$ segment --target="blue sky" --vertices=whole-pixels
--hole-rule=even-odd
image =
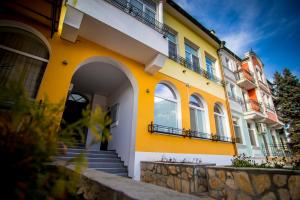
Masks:
[[[252,48],[260,57],[265,65],[265,70],[267,78],[271,79],[276,70],[281,71],[285,67],[289,68],[293,73],[300,77],[300,0],[174,0],[201,23],[209,29],[214,29],[219,38],[226,41],[226,46],[238,55],[243,57],[244,53]]]

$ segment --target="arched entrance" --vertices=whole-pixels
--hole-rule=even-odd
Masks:
[[[112,120],[110,131],[113,138],[106,143],[99,143],[94,145],[90,145],[92,138],[92,133],[91,135],[87,129],[85,144],[90,150],[115,150],[124,162],[124,164],[128,166],[130,175],[133,168],[135,145],[136,116],[137,108],[137,84],[135,79],[127,67],[124,66],[120,63],[108,57],[92,57],[80,64],[75,71],[71,81],[68,101],[70,101],[70,95],[79,94],[87,99],[92,110],[98,106],[102,108],[102,110],[109,112]],[[81,106],[75,106],[74,109],[81,109]],[[66,105],[65,113],[69,107]]]

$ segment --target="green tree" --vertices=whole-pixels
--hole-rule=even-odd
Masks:
[[[289,126],[288,132],[291,134],[289,136],[291,140],[290,144],[291,144],[293,151],[299,153],[300,151],[300,84],[299,80],[289,69],[285,68],[282,73],[276,72],[274,75],[274,94],[276,98],[274,102],[277,112],[277,113],[284,123]]]

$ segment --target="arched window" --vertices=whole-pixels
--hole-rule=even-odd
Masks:
[[[34,34],[25,30],[16,27],[0,26],[0,87],[4,87],[7,86],[8,82],[14,82],[19,81],[22,77],[23,84],[28,93],[31,98],[35,98],[41,82],[49,57],[49,53],[48,48],[42,40]]]
[[[214,109],[214,115],[216,127],[217,135],[221,136],[225,136],[226,135],[225,132],[225,116],[223,110],[219,104],[215,104]]]
[[[160,125],[176,128],[178,128],[178,108],[177,110],[178,99],[175,93],[171,87],[164,83],[158,83],[156,87],[155,92],[155,96],[154,103],[155,101],[154,116],[154,123]]]
[[[207,133],[205,109],[203,103],[199,97],[195,95],[191,95],[190,98],[189,102],[190,110],[190,116],[191,130],[194,131],[199,132],[199,134],[203,133]]]

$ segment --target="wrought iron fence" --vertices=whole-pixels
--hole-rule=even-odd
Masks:
[[[153,133],[159,133],[169,135],[184,137],[200,139],[206,140],[217,141],[233,143],[237,142],[236,141],[236,139],[234,138],[218,135],[213,135],[206,133],[190,130],[174,128],[175,127],[170,127],[162,125],[154,124],[152,121],[148,126],[148,132]]]
[[[223,86],[225,85],[225,83],[224,81],[213,74],[208,72],[200,67],[198,63],[195,67],[190,61],[189,61],[182,57],[181,56],[172,54],[173,55],[169,55],[169,57],[172,61],[173,60],[183,66],[201,75],[206,78],[215,82]]]
[[[105,1],[119,9],[143,23],[160,33],[166,36],[169,30],[168,26],[160,22],[153,17],[149,15],[149,14],[138,8],[131,3],[126,0],[103,0]]]
[[[269,105],[270,104],[265,104],[266,109],[270,111],[275,112],[275,108]]]

